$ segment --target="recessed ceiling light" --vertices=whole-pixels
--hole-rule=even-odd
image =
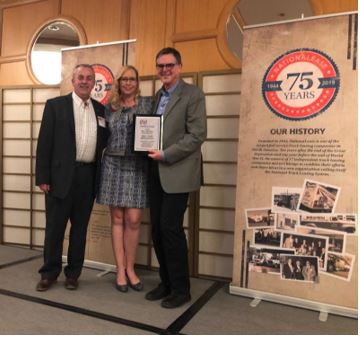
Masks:
[[[48,28],[49,30],[54,31],[58,31],[60,28],[56,25],[49,25]]]

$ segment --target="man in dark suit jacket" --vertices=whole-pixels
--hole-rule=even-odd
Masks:
[[[65,288],[75,290],[78,286],[78,277],[80,276],[84,260],[87,227],[94,200],[102,152],[106,144],[107,134],[104,115],[104,106],[89,97],[95,83],[95,74],[91,65],[82,64],[75,67],[72,80],[74,90],[71,94],[54,98],[47,101],[45,107],[38,139],[36,158],[36,184],[45,194],[46,222],[44,250],[44,263],[39,272],[42,278],[35,288],[39,291],[46,291],[57,279],[62,269],[62,261],[63,241],[67,223],[69,219],[71,223],[68,252],[68,263],[64,270],[66,278]]]
[[[156,65],[158,76],[164,85],[156,96],[157,108],[155,113],[163,116],[163,145],[162,150],[149,151],[149,157],[153,159],[150,172],[149,188],[150,192],[150,212],[152,228],[152,237],[157,258],[160,265],[159,271],[161,282],[158,287],[147,293],[146,300],[156,300],[164,298],[161,305],[166,308],[175,308],[191,300],[187,246],[186,238],[183,227],[184,214],[186,209],[189,192],[199,190],[202,178],[201,155],[201,145],[206,137],[206,121],[205,98],[203,93],[198,87],[186,83],[180,78],[180,74],[182,65],[180,52],[173,48],[165,48],[156,55]]]
[[[283,278],[288,279],[295,279],[295,268],[293,264],[293,261],[291,257],[289,257],[288,256],[287,261],[284,265],[283,263],[282,272]]]

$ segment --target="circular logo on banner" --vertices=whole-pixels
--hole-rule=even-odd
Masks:
[[[111,71],[107,66],[100,64],[93,64],[92,66],[94,70],[95,74],[95,85],[90,96],[94,99],[98,101],[103,104],[105,104],[109,98],[112,85],[114,77]]]
[[[338,68],[334,62],[329,56],[322,52],[317,50],[304,48],[290,51],[277,58],[270,66],[265,73],[262,84],[262,92],[264,100],[272,112],[285,119],[292,120],[304,120],[314,117],[327,109],[332,103],[336,97],[340,86],[340,80]]]

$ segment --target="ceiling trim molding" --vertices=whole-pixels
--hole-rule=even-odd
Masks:
[[[207,30],[194,31],[190,32],[178,33],[174,34],[172,40],[174,43],[187,41],[198,40],[208,39],[217,37],[217,30],[215,29],[209,29]]]
[[[25,54],[20,54],[18,55],[4,56],[0,57],[0,64],[9,63],[24,61],[26,60],[27,55]]]
[[[10,8],[12,7],[16,7],[29,4],[42,2],[47,0],[0,0],[0,9]]]

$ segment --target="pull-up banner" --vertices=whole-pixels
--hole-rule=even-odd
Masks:
[[[106,104],[114,80],[122,66],[131,64],[133,65],[135,61],[135,40],[121,41],[62,49],[62,70],[61,95],[69,94],[73,89],[71,81],[74,69],[77,64],[91,64],[95,72],[95,85],[91,94],[92,98],[104,104]],[[102,265],[107,264],[114,265],[114,260],[111,242],[111,223],[108,207],[100,205],[95,203],[88,226],[85,260]],[[69,231],[70,227],[67,227],[67,232],[65,238],[65,243],[63,253],[67,256],[67,251]]]
[[[246,28],[244,36],[240,121],[233,279],[230,292],[344,315],[357,316],[357,189],[358,183],[357,168],[357,13],[339,15]]]

